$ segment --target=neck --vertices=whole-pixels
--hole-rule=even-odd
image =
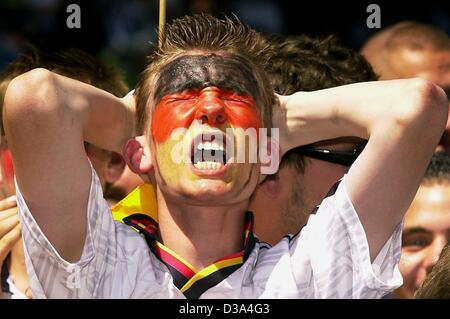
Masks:
[[[240,251],[244,248],[244,239],[245,213],[248,206],[248,201],[228,206],[199,206],[175,204],[165,197],[158,188],[157,192],[158,212],[158,221],[161,239],[165,246],[169,248],[188,262],[198,271],[224,257]]]

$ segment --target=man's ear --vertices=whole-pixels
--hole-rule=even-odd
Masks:
[[[149,148],[147,146],[146,140],[144,136],[138,136],[128,140],[125,145],[123,153],[125,161],[130,168],[133,173],[140,175],[147,174],[153,169],[153,165]]]
[[[124,158],[119,154],[115,152],[109,152],[109,158],[107,166],[105,172],[105,181],[108,183],[112,184],[118,180],[122,174],[125,168],[126,164]]]
[[[279,143],[277,139],[272,137],[268,137],[266,141],[261,143],[261,146],[259,150],[259,159],[261,164],[260,168],[261,174],[266,175],[270,175],[275,174],[278,170],[281,158],[280,155],[280,147]]]
[[[258,189],[259,189],[265,193],[268,197],[272,198],[276,198],[279,193],[280,193],[281,189],[280,181],[280,177],[278,173],[271,175],[267,175],[265,179],[258,185]]]

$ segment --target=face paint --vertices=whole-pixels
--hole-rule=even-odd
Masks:
[[[182,93],[165,96],[158,105],[153,115],[152,128],[152,132],[156,142],[160,144],[165,142],[176,128],[188,128],[195,119],[202,120],[212,127],[220,127],[227,123],[234,127],[246,129],[251,128],[258,130],[261,126],[260,116],[253,98],[249,96],[240,96],[233,92],[220,89],[213,87],[208,87],[201,90],[190,90]]]
[[[9,149],[4,148],[2,149],[1,150],[1,163],[3,176],[7,184],[9,184],[13,183],[14,173],[13,164],[11,154]]]
[[[171,156],[174,148],[181,141],[170,138],[177,128],[188,129],[187,133],[181,139],[185,138],[189,145],[192,139],[200,134],[207,134],[213,131],[225,133],[228,128],[245,130],[251,128],[258,131],[262,124],[257,102],[262,100],[258,85],[252,69],[246,61],[238,57],[225,57],[212,54],[207,56],[200,55],[184,56],[176,59],[164,67],[156,84],[155,107],[152,116],[151,130],[156,149],[154,162],[158,185],[168,192],[186,199],[203,200],[224,200],[225,196],[233,200],[244,194],[243,190],[248,186],[255,166],[251,163],[227,164],[226,160],[220,163],[219,169],[216,164],[213,173],[204,175],[205,170],[212,169],[209,162],[204,157],[204,149],[201,153],[203,157],[199,167],[199,162],[190,160],[190,154],[183,149],[181,158],[189,158],[188,163],[173,161]],[[246,148],[241,133],[234,134],[235,148]],[[225,152],[222,158],[228,158]],[[198,123],[202,123],[199,128]]]
[[[193,89],[201,89],[210,86],[214,86],[223,89],[235,92],[239,95],[249,95],[258,100],[261,94],[259,88],[258,83],[254,75],[251,66],[242,58],[235,56],[221,56],[214,54],[208,55],[187,55],[179,57],[166,65],[162,70],[156,85],[156,89],[155,102],[158,103],[164,96]]]
[[[252,70],[246,61],[238,57],[219,56],[213,54],[205,56],[201,55],[183,56],[176,59],[167,65],[162,71],[156,86],[156,94],[155,98],[157,105],[152,118],[152,135],[158,143],[162,143],[168,139],[172,131],[177,128],[188,128],[199,113],[204,113],[207,117],[214,117],[213,112],[220,112],[223,121],[240,128],[245,128],[253,127],[257,129],[261,126],[260,115],[256,107],[255,99],[260,99],[260,92]],[[218,127],[220,123],[214,123],[208,118],[209,125]]]

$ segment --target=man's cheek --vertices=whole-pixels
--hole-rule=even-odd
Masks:
[[[184,141],[182,137],[174,138],[173,136],[161,144],[155,144],[156,161],[155,165],[158,171],[160,176],[167,182],[172,181],[176,181],[180,175],[182,171],[186,170],[186,164],[187,158],[186,147]]]
[[[194,111],[193,107],[187,104],[182,107],[175,107],[161,103],[161,105],[157,106],[152,118],[152,134],[155,141],[159,144],[163,143],[170,139],[173,131],[179,128],[185,128],[187,129],[194,118]]]
[[[228,109],[227,115],[229,123],[233,126],[245,129],[252,128],[258,130],[262,126],[259,113],[256,109],[252,108],[246,108],[240,107],[242,108],[232,108]]]
[[[228,115],[229,122],[232,128],[231,130],[234,137],[234,147],[227,145],[227,151],[234,150],[235,161],[242,163],[256,163],[258,155],[260,133],[261,123],[259,119],[259,115],[255,112],[251,110],[242,110],[239,112],[235,112]],[[229,132],[227,128],[227,134]]]

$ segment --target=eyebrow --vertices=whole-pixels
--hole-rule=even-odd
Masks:
[[[431,233],[431,231],[425,228],[421,227],[414,227],[410,228],[405,228],[403,231],[403,236],[411,235],[419,233],[427,233],[427,234]]]

